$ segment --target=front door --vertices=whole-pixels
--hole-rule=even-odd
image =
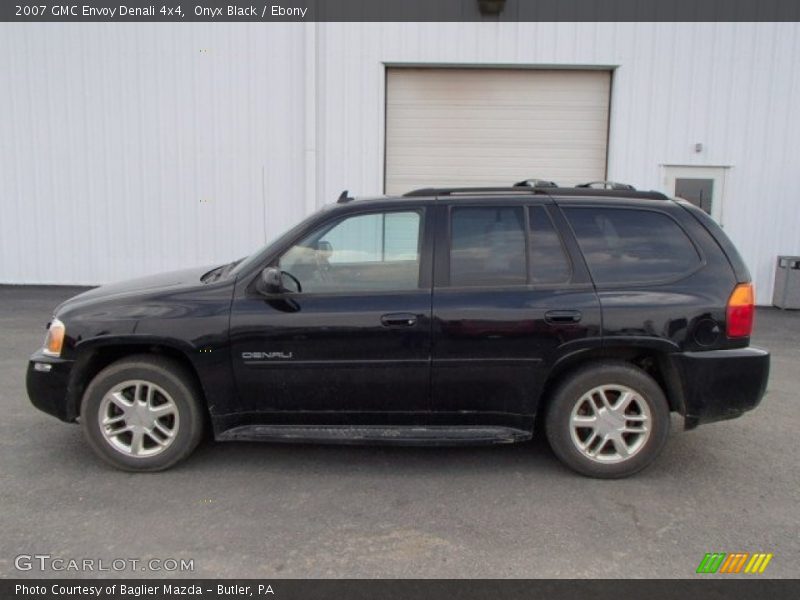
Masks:
[[[271,264],[282,269],[286,293],[262,296],[251,285],[239,290],[232,306],[231,321],[232,360],[243,409],[253,420],[274,423],[300,421],[313,424],[374,423],[398,424],[422,422],[429,407],[430,365],[431,259],[424,250],[427,224],[425,208],[410,206],[401,210],[352,213],[324,224],[293,244]]]
[[[469,205],[464,201],[448,208],[440,220],[449,223],[449,228],[440,230],[436,248],[436,283],[433,302],[434,342],[432,373],[432,400],[435,419],[444,422],[529,427],[547,374],[558,357],[600,345],[601,318],[599,302],[585,266],[572,239],[563,240],[556,225],[565,221],[554,205],[503,204],[499,198],[491,205]]]

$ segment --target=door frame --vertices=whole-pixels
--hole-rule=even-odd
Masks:
[[[662,182],[668,196],[674,196],[676,179],[682,178],[703,179],[710,179],[714,181],[711,203],[711,216],[720,226],[724,228],[725,208],[725,185],[727,173],[731,166],[723,165],[699,165],[661,164]]]

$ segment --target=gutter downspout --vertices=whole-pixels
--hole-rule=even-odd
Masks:
[[[304,211],[307,216],[317,210],[317,157],[316,153],[317,141],[317,92],[316,88],[317,80],[317,23],[308,23],[305,30],[304,65],[304,100],[305,104],[304,133],[304,159],[305,163],[304,172],[305,177],[304,198]]]

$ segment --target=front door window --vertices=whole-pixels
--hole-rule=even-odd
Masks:
[[[419,285],[420,261],[420,214],[416,211],[370,213],[348,217],[317,230],[290,248],[279,260],[279,268],[290,274],[300,282],[303,293],[343,293],[381,291],[401,291],[417,289]],[[291,277],[285,284],[292,290]]]

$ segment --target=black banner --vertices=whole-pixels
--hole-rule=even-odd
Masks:
[[[595,600],[647,599],[651,600],[756,598],[760,600],[800,597],[800,580],[775,580],[756,578],[722,577],[712,575],[707,578],[688,580],[283,580],[279,579],[207,580],[60,580],[0,580],[0,598],[70,600],[89,598],[108,600],[182,599],[189,598],[212,600],[243,600],[247,598],[287,600],[374,600],[403,600],[432,599],[473,600],[588,598]]]
[[[323,0],[237,1],[127,0],[84,0],[78,1],[27,1],[1,2],[0,21],[33,22],[203,22],[225,21],[246,22],[301,22],[350,21],[373,22],[387,21],[440,22],[469,21],[612,21],[616,22],[657,21],[709,22],[720,21],[800,21],[800,3],[796,0]]]

